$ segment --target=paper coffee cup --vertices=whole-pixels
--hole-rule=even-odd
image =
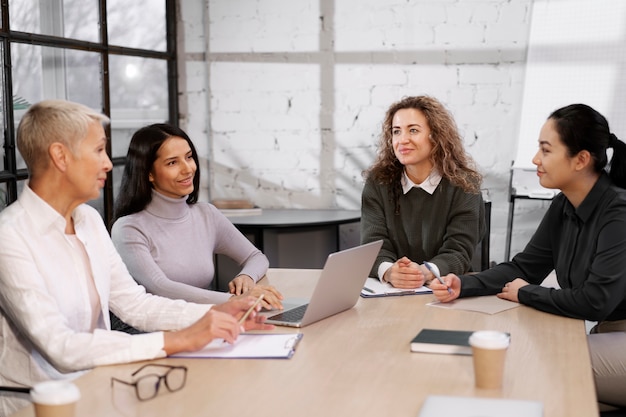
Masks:
[[[510,342],[509,335],[503,332],[486,330],[472,333],[469,339],[469,343],[472,348],[475,383],[477,388],[491,389],[502,388],[506,352]]]
[[[30,395],[35,407],[35,415],[38,417],[74,417],[76,404],[80,397],[79,389],[73,383],[66,381],[46,381],[35,384],[31,390]]]

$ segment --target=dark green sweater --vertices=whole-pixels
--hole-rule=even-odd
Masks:
[[[376,277],[380,263],[387,261],[392,263],[404,256],[420,264],[426,261],[435,263],[443,276],[449,273],[462,274],[468,272],[473,254],[485,231],[484,205],[481,194],[466,193],[443,178],[432,195],[420,188],[413,188],[406,194],[400,195],[400,215],[395,215],[395,203],[391,200],[389,187],[367,180],[362,193],[361,242],[365,243],[382,239],[383,245],[369,276]]]

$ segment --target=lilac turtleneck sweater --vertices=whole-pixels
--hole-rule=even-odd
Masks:
[[[173,199],[153,191],[152,200],[143,211],[120,218],[114,223],[111,234],[113,242],[134,279],[151,293],[175,299],[181,299],[198,303],[222,303],[230,298],[230,294],[208,290],[215,274],[214,254],[226,255],[242,267],[240,274],[249,275],[255,282],[264,276],[269,265],[268,259],[215,207],[207,203],[199,203],[188,205],[185,198]]]

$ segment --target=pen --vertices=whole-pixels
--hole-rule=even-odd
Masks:
[[[253,304],[246,312],[241,318],[239,321],[239,324],[242,325],[251,313],[262,300],[264,298],[264,294],[261,294]]]
[[[426,267],[435,277],[442,285],[446,285],[445,283],[439,274],[428,262],[424,262],[424,264]],[[451,288],[447,287],[447,289],[448,293],[452,294],[453,292]]]
[[[370,293],[375,293],[375,291],[367,287],[363,287],[363,291],[364,290]]]

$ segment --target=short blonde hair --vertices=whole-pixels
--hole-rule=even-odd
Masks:
[[[80,141],[84,139],[90,126],[94,122],[98,122],[104,125],[109,123],[108,117],[81,104],[62,100],[44,100],[31,106],[22,118],[17,129],[17,146],[26,164],[31,175],[39,170],[45,169],[49,164],[48,150],[51,144],[57,142],[65,144],[74,154]]]

